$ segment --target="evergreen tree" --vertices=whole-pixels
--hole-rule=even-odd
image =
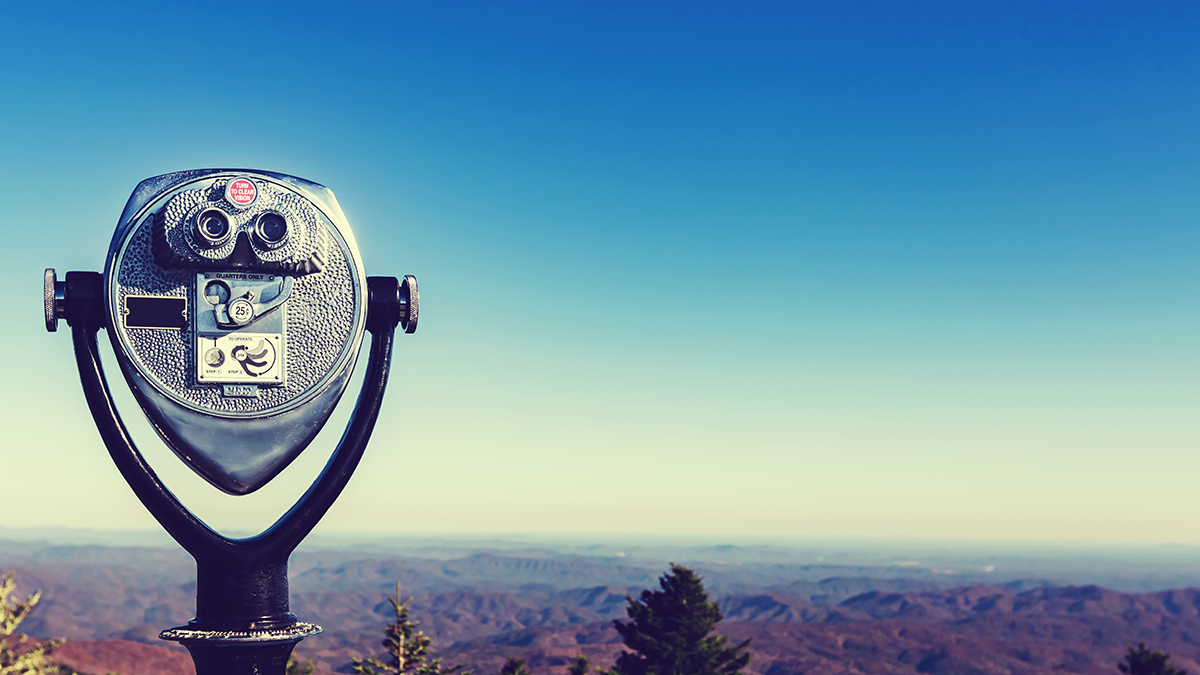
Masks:
[[[572,664],[569,665],[567,675],[586,675],[589,671],[589,661],[586,655],[582,653],[580,653]]]
[[[728,648],[728,637],[711,634],[724,616],[716,602],[709,602],[701,580],[692,569],[671,563],[671,570],[660,578],[661,591],[643,591],[639,601],[627,596],[629,622],[614,621],[615,627],[629,649],[634,651],[620,654],[613,670],[603,672],[607,675],[739,675],[752,656],[746,652],[750,639]]]
[[[391,674],[436,675],[449,675],[464,669],[464,664],[443,669],[442,658],[427,660],[431,639],[422,632],[414,630],[419,622],[408,619],[410,598],[406,601],[401,601],[400,582],[396,583],[396,599],[388,599],[394,610],[395,620],[384,628],[385,640],[381,643],[388,652],[390,657],[386,665],[373,658],[364,660],[352,659],[353,672],[359,675],[387,675]],[[471,671],[464,671],[459,675],[471,675]]]
[[[23,601],[11,597],[15,590],[14,574],[10,572],[4,575],[0,583],[0,675],[39,675],[60,672],[60,668],[51,662],[49,655],[62,641],[54,640],[31,645],[27,636],[23,634],[14,636],[17,626],[24,620],[37,604],[41,596],[40,590]]]
[[[1126,663],[1118,664],[1119,670],[1126,675],[1187,675],[1186,671],[1167,664],[1171,655],[1160,652],[1148,650],[1143,643],[1139,643],[1138,648],[1129,647],[1129,651],[1125,657]]]
[[[525,659],[515,657],[510,655],[506,658],[506,662],[500,671],[500,675],[533,675],[526,667],[526,663]]]

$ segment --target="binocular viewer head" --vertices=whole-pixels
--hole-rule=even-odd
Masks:
[[[181,459],[214,486],[233,495],[257,490],[286,467],[314,438],[342,395],[352,373],[367,325],[368,285],[358,247],[336,198],[328,188],[299,178],[266,171],[196,170],[150,178],[138,185],[126,205],[110,245],[103,275],[103,319],[120,367],[137,400],[159,434]],[[416,329],[418,299],[414,277],[406,277],[398,290],[399,323],[410,333]],[[53,330],[64,311],[63,285],[47,270],[47,327]]]
[[[415,332],[419,303],[415,277],[367,277],[353,236],[334,194],[319,184],[274,172],[212,169],[173,173],[142,181],[129,199],[112,238],[103,272],[68,272],[61,283],[51,268],[45,274],[45,320],[50,332],[65,318],[70,326],[85,401],[114,463],[141,503],[197,561],[196,617],[186,625],[164,630],[159,637],[180,642],[192,653],[199,674],[283,673],[292,645],[322,628],[299,621],[289,610],[287,559],[345,488],[364,452],[380,412],[389,375],[395,329]],[[231,540],[202,522],[164,485],[133,443],[114,401],[97,342],[98,329],[107,329],[119,369],[154,429],[182,461],[219,490],[236,495],[251,493],[270,481],[302,452],[325,424],[349,382],[366,331],[372,335],[362,388],[344,433],[319,476],[288,511],[268,529],[252,537]]]

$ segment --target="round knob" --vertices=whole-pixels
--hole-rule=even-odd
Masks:
[[[399,293],[401,305],[400,324],[406,334],[411,334],[416,332],[419,315],[419,295],[416,276],[406,275],[400,285]]]
[[[45,322],[47,331],[56,332],[59,319],[65,318],[66,311],[65,294],[66,283],[57,280],[54,268],[46,268],[44,275],[44,302]]]

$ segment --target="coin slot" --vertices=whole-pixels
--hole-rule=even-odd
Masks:
[[[231,294],[229,286],[224,281],[213,281],[206,283],[204,295],[206,301],[213,305],[220,305],[228,302]]]

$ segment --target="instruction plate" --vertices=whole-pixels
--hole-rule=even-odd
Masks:
[[[197,337],[197,372],[199,383],[254,383],[262,385],[282,384],[283,380],[283,359],[282,334],[234,332],[217,336],[207,336],[201,335]]]

